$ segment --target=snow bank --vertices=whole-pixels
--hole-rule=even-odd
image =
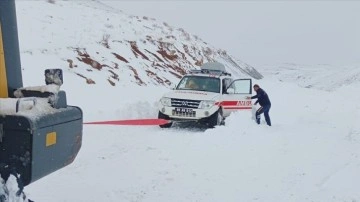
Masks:
[[[16,97],[22,97],[21,92],[22,90],[35,91],[42,92],[42,93],[46,92],[53,93],[55,94],[59,92],[60,88],[60,86],[55,84],[48,84],[50,85],[34,86],[21,88],[17,89],[14,93]]]
[[[29,117],[36,118],[42,115],[51,113],[56,111],[51,106],[49,101],[55,101],[57,98],[57,94],[60,90],[60,86],[53,84],[49,84],[51,85],[36,86],[20,88],[15,91],[14,94],[17,98],[0,98],[0,115],[20,115]],[[48,98],[30,97],[25,97],[21,94],[23,90],[30,91],[34,91],[43,93],[47,92],[48,93],[53,93],[54,95]],[[16,111],[17,103],[19,107],[18,112]]]
[[[49,99],[47,98],[0,98],[0,115],[16,115],[25,116],[29,118],[35,119],[40,116],[47,114],[56,112],[57,109],[54,109],[49,103]],[[16,103],[20,100],[18,112],[16,112]]]

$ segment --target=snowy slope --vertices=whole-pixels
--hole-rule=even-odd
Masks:
[[[360,65],[342,66],[340,67],[327,64],[308,65],[291,63],[282,63],[284,64],[272,65],[267,65],[259,68],[259,71],[267,77],[273,78],[283,82],[288,82],[297,83],[299,86],[307,88],[314,88],[329,91],[334,91],[342,86],[346,86],[360,83]]]
[[[272,102],[271,115],[273,126],[256,125],[247,113],[235,113],[226,120],[226,125],[209,130],[188,128],[161,129],[157,127],[104,126],[84,125],[83,146],[76,160],[70,165],[26,187],[25,191],[28,197],[36,202],[121,201],[237,201],[318,202],[351,202],[360,201],[359,187],[360,183],[360,108],[358,91],[360,84],[357,79],[350,81],[345,85],[326,92],[320,88],[305,88],[299,85],[296,75],[307,75],[307,85],[314,82],[318,87],[326,86],[330,77],[321,77],[330,72],[323,69],[285,68],[260,69],[266,75],[265,79],[257,81],[268,93]],[[49,66],[62,67],[71,56],[79,67],[66,69],[62,89],[67,91],[68,104],[82,106],[85,121],[157,117],[157,100],[169,89],[166,85],[149,85],[154,81],[146,77],[149,82],[146,86],[138,86],[134,77],[120,77],[115,89],[107,80],[107,71],[94,70],[89,73],[76,58],[76,51],[60,48],[54,41],[61,44],[71,44],[76,41],[82,47],[86,47],[93,58],[98,54],[90,52],[91,47],[102,47],[101,52],[108,53],[109,57],[97,59],[102,63],[111,61],[107,48],[87,38],[93,35],[82,31],[90,24],[81,24],[84,16],[92,16],[87,22],[100,20],[101,16],[96,13],[107,9],[106,15],[114,15],[114,10],[96,2],[98,9],[83,1],[47,3],[19,1],[18,9],[25,20],[25,13],[29,14],[28,19],[33,19],[34,32],[28,27],[27,34],[21,33],[21,45],[24,82],[27,87],[44,84],[42,69]],[[57,18],[58,23],[61,19],[71,19],[83,27],[69,26],[66,31],[53,26],[51,18],[33,14],[28,10],[39,10],[38,4],[44,12],[61,13],[65,7],[68,14]],[[84,74],[95,81],[97,85],[89,85],[84,82],[78,82],[80,77],[73,72]],[[333,72],[331,78],[335,83],[344,81],[342,74]],[[123,48],[123,56],[131,56],[135,65],[138,61],[130,50]],[[92,23],[94,30],[107,29]],[[48,38],[49,30],[54,30],[53,39]],[[41,35],[32,41],[30,37],[35,33]],[[173,83],[177,81],[176,76],[167,78]],[[349,72],[357,72],[357,67],[349,68]],[[234,59],[241,68],[245,68],[243,64]],[[82,13],[75,17],[74,11]],[[73,33],[73,38],[67,36]],[[283,81],[279,81],[280,75]]]
[[[125,86],[130,82],[143,86],[161,85],[172,87],[181,76],[191,69],[197,68],[203,63],[209,61],[218,61],[224,63],[229,71],[237,77],[253,77],[259,79],[263,76],[249,65],[234,58],[223,50],[217,49],[182,29],[171,26],[165,22],[161,22],[145,16],[132,16],[118,10],[113,9],[98,1],[55,1],[51,3],[44,1],[16,1],[18,19],[19,35],[23,61],[22,65],[26,75],[26,71],[42,71],[46,68],[61,68],[78,76],[81,83],[81,79],[88,84],[95,84],[106,83],[112,86],[118,85]],[[30,65],[31,58],[37,58],[37,63]]]

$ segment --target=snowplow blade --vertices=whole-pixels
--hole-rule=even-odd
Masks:
[[[20,174],[21,180],[24,186],[25,186],[45,176],[72,163],[77,155],[81,147],[82,137],[82,113],[81,108],[69,106],[54,113],[42,115],[36,118],[32,118],[16,115],[12,115],[0,116],[0,169],[2,177],[6,180],[10,175],[15,173]]]

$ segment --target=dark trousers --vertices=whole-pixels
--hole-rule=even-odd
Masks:
[[[266,106],[261,106],[256,112],[256,121],[259,125],[260,123],[260,116],[263,112],[264,114],[267,125],[271,126],[271,122],[269,114],[269,111],[271,107],[271,105],[264,105]]]

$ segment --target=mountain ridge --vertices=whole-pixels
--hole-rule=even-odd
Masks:
[[[195,35],[190,34],[183,29],[174,27],[165,22],[158,21],[153,18],[129,15],[120,10],[112,8],[99,1],[84,2],[80,1],[40,1],[34,2],[18,1],[17,6],[19,34],[23,71],[42,71],[46,68],[51,68],[55,66],[62,69],[66,72],[77,75],[80,79],[84,79],[87,84],[95,84],[101,82],[107,82],[110,86],[123,85],[131,83],[142,86],[160,85],[171,87],[188,71],[198,68],[205,62],[214,61],[223,63],[229,72],[236,77],[251,77],[257,79],[264,77],[253,67],[233,57],[224,50],[215,48]],[[39,57],[37,68],[26,59],[30,57]],[[33,20],[37,23],[28,23]]]

